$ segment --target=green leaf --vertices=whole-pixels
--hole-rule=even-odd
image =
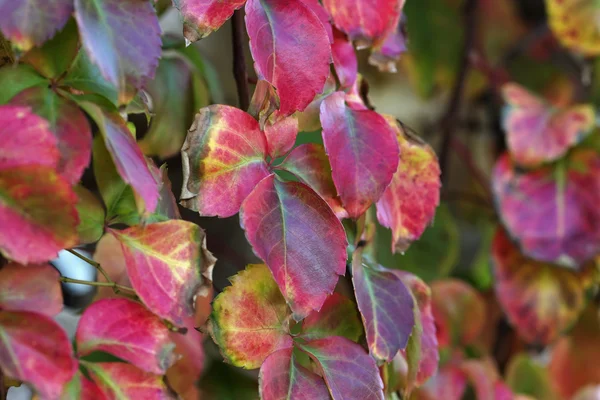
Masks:
[[[71,68],[65,78],[62,80],[61,85],[67,86],[85,94],[95,94],[100,95],[109,100],[112,104],[117,105],[117,92],[116,87],[103,78],[98,67],[91,62],[85,51],[80,50],[75,59]]]
[[[536,362],[526,354],[522,353],[512,357],[506,373],[506,382],[515,394],[528,395],[536,399],[553,400],[557,400],[558,397],[553,388],[547,370],[542,365]]]
[[[104,232],[105,211],[102,204],[94,194],[82,186],[79,185],[73,188],[78,197],[78,201],[76,206],[80,221],[77,229],[80,244],[94,243],[98,241]]]
[[[0,97],[0,104],[5,104],[16,95],[25,89],[36,86],[46,85],[48,84],[48,80],[38,74],[32,66],[21,64],[14,66],[6,66],[0,69]]]

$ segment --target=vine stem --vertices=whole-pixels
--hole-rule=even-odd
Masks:
[[[231,20],[232,32],[233,64],[233,71],[236,83],[239,105],[242,110],[247,111],[249,107],[250,101],[248,80],[248,76],[244,51],[244,33],[245,27],[244,18],[242,14],[242,10],[236,10]]]
[[[107,282],[112,282],[112,281],[105,270],[101,267],[101,264],[71,249],[67,249],[67,251],[75,256],[91,265],[95,268],[103,275]]]
[[[121,292],[119,291],[128,292],[132,295],[135,295],[135,290],[132,288],[126,286],[120,285],[114,282],[101,282],[81,280],[72,278],[64,277],[60,277],[59,280],[64,283],[82,284],[83,285],[101,287],[110,287],[114,289],[116,293]]]
[[[471,67],[470,58],[470,53],[475,44],[477,7],[477,0],[467,0],[464,6],[464,14],[465,38],[462,50],[458,73],[448,104],[446,111],[442,119],[442,142],[439,160],[442,172],[442,183],[447,182],[449,165],[448,160],[449,153],[452,143],[452,138],[456,125],[457,116],[460,106],[467,78]]]

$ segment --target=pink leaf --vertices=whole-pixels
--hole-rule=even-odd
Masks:
[[[358,60],[353,45],[344,34],[336,29],[334,32],[334,40],[331,48],[332,50],[333,62],[338,79],[342,88],[346,89],[352,87],[356,81],[358,76]]]
[[[214,105],[201,109],[190,129],[182,150],[184,182],[181,197],[181,204],[206,216],[228,217],[237,213],[243,201],[261,179],[269,175],[265,158],[267,154],[267,144],[265,136],[260,130],[258,122],[248,114],[234,107],[219,105]]]
[[[9,0],[0,0],[0,29],[6,38],[22,50],[26,51],[35,46],[39,46],[51,37],[64,26],[71,15],[73,11],[73,4],[72,0],[24,0],[16,2]]]
[[[63,299],[59,279],[60,276],[57,270],[47,264],[24,266],[15,263],[11,263],[0,269],[0,309],[12,311],[30,311],[40,313],[51,317],[59,313],[63,307]]]
[[[302,111],[307,107],[317,94],[322,92],[329,73],[329,65],[331,61],[331,52],[328,34],[318,16],[300,0],[279,1],[275,0],[249,0],[246,4],[246,24],[250,40],[250,46],[259,78],[266,80],[277,89],[280,100],[280,113],[285,116],[293,114],[297,110]]]
[[[184,18],[183,27],[183,32],[186,39],[192,42],[202,39],[218,29],[233,15],[234,11],[242,7],[247,0],[173,0],[174,5],[178,8]]]
[[[298,120],[294,117],[286,117],[288,118],[275,119],[275,122],[267,122],[264,131],[267,140],[268,150],[268,154],[274,159],[281,157],[288,153],[294,146],[298,132]]]
[[[101,392],[109,399],[115,399],[132,400],[136,399],[153,400],[174,399],[163,382],[162,376],[143,371],[130,364],[118,362],[111,362],[93,363],[85,362],[84,365],[89,372],[93,380],[98,386]]]
[[[398,167],[399,155],[398,143],[394,129],[387,123],[384,117],[371,110],[358,110],[346,104],[344,92],[336,92],[325,99],[321,106],[321,120],[323,128],[322,134],[326,149],[331,163],[333,179],[345,209],[352,218],[356,218],[363,214],[371,204],[380,198],[391,181]]]
[[[168,329],[161,320],[140,304],[127,299],[120,298],[99,300],[86,309],[79,322],[76,334],[77,352],[81,357],[96,351],[103,351],[114,355],[146,371],[163,375],[175,360],[173,352],[174,344],[170,341]]]
[[[391,21],[387,32],[384,37],[374,43],[373,49],[369,59],[369,63],[378,67],[380,71],[393,73],[397,72],[397,63],[400,58],[401,54],[407,51],[407,39],[405,29],[405,21],[401,12],[395,20]]]
[[[241,224],[246,231],[246,235],[256,254],[267,263],[283,295],[293,312],[296,320],[302,319],[313,310],[319,310],[329,294],[333,292],[338,279],[345,271],[346,249],[347,243],[343,227],[330,208],[316,193],[307,186],[298,182],[281,182],[273,174],[259,183],[243,203],[240,213]]]
[[[507,134],[507,143],[511,154],[515,161],[520,165],[529,167],[556,160],[564,155],[568,149],[578,143],[586,136],[591,133],[595,124],[595,114],[592,105],[579,105],[564,109],[557,109],[529,92],[524,88],[512,82],[504,86],[502,90],[504,98],[507,104],[503,124],[505,130]]]
[[[329,393],[324,381],[320,376],[300,365],[296,360],[293,354],[293,348],[280,350],[270,355],[261,366],[259,380],[260,399],[265,400],[300,399],[308,400],[313,399],[329,399]]]
[[[71,344],[64,330],[51,319],[43,315],[31,312],[17,312],[1,311],[0,316],[0,339],[3,343],[0,347],[0,366],[4,374],[10,377],[30,383],[40,395],[47,399],[58,399],[62,392],[63,388],[71,379],[77,370],[77,360],[72,356]]]
[[[392,251],[405,252],[410,244],[421,236],[427,226],[433,219],[436,209],[439,204],[441,182],[440,181],[440,167],[436,156],[432,149],[419,138],[408,133],[392,116],[387,120],[396,132],[400,149],[400,159],[399,164],[390,184],[377,204],[377,217],[381,225],[392,229]]]
[[[75,15],[83,46],[90,58],[98,67],[103,77],[118,88],[119,94],[119,103],[128,103],[135,95],[136,89],[142,88],[147,80],[153,78],[161,52],[160,28],[156,14],[152,4],[148,1],[130,0],[107,0],[99,1],[75,0]],[[128,85],[133,86],[133,91]]]
[[[308,354],[320,369],[325,380],[333,400],[355,399],[368,400],[384,400],[383,385],[376,363],[361,346],[345,338],[336,336],[309,342],[305,344],[300,344],[299,348]]]
[[[152,312],[161,317],[169,320],[178,326],[182,326],[186,317],[193,315],[195,295],[204,295],[206,288],[212,284],[212,268],[216,260],[206,249],[205,232],[197,225],[183,220],[171,220],[164,222],[134,226],[122,231],[113,230],[109,231],[120,241],[125,258],[128,276],[139,297]]]
[[[329,39],[332,44],[334,39],[333,36],[333,30],[330,21],[328,13],[320,3],[319,0],[301,0],[309,9],[315,13],[323,25],[328,34]]]
[[[92,142],[92,132],[84,114],[80,110],[75,103],[58,95],[53,91],[45,87],[34,87],[23,91],[11,100],[11,104],[29,106],[38,115],[46,119],[49,123],[49,129],[55,135],[60,156],[57,168],[58,172],[72,185],[77,183],[90,162]]]

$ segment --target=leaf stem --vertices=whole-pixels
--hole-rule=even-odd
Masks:
[[[81,280],[67,277],[60,277],[59,280],[64,283],[69,283],[80,284],[89,286],[102,287],[112,287],[115,291],[115,293],[119,293],[120,291],[127,292],[132,295],[135,295],[135,290],[129,287],[117,284],[114,282],[102,282]]]
[[[103,269],[99,263],[89,258],[84,256],[76,251],[71,249],[67,249],[67,251],[75,256],[91,265],[95,268],[103,275],[107,282],[112,282],[112,281],[105,270]]]
[[[242,14],[242,10],[236,10],[231,20],[232,32],[233,64],[233,71],[236,83],[239,105],[242,110],[247,111],[249,107],[249,93],[248,76],[244,51],[244,33],[245,27],[244,18]]]

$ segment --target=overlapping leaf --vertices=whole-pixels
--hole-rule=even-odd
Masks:
[[[334,39],[331,47],[333,62],[335,68],[336,74],[342,88],[350,88],[356,82],[358,75],[358,60],[353,45],[342,32],[335,30],[334,33]]]
[[[73,11],[73,0],[24,0],[16,3],[10,0],[2,0],[0,3],[0,29],[5,36],[16,46],[25,51],[44,42],[49,39],[59,30],[64,26]]]
[[[264,260],[269,267],[283,295],[293,312],[296,320],[302,319],[313,310],[319,310],[329,294],[333,292],[338,279],[345,271],[346,249],[347,243],[343,227],[331,209],[319,195],[303,183],[297,182],[281,182],[274,175],[270,175],[258,184],[244,202],[240,211],[240,219],[248,240],[258,256]]]
[[[78,182],[90,161],[92,145],[92,133],[85,116],[73,102],[58,95],[51,89],[38,86],[23,91],[11,100],[11,104],[30,107],[33,112],[47,120],[49,124],[49,128],[56,138],[60,156],[57,168],[58,172],[72,185]]]
[[[219,29],[233,14],[235,10],[241,8],[247,0],[174,0],[173,2],[183,16],[183,33],[187,40],[194,42],[206,37],[211,33]]]
[[[41,76],[29,65],[24,64],[19,64],[9,68],[0,68],[0,86],[4,88],[0,93],[0,104],[5,104],[16,95],[22,91],[28,88],[40,85],[48,85],[48,80]]]
[[[71,345],[67,336],[63,329],[47,316],[27,311],[18,312],[2,311],[0,315],[0,340],[2,344],[0,348],[0,366],[4,375],[30,383],[41,396],[48,399],[58,399],[66,383],[70,381],[77,369],[77,362],[72,355]]]
[[[582,149],[572,153],[567,160],[554,165],[527,172],[518,171],[506,154],[499,159],[493,173],[493,187],[502,220],[511,236],[516,239],[525,254],[539,260],[563,264],[571,267],[580,266],[586,261],[594,257],[600,250],[600,213],[597,206],[600,201],[600,182],[597,178],[600,173],[600,156],[592,149]]]
[[[308,354],[317,365],[324,378],[333,400],[355,399],[368,400],[384,400],[383,385],[375,360],[369,356],[361,346],[345,338],[334,336],[309,342],[305,344],[300,344],[299,348]]]
[[[78,197],[77,205],[76,206],[79,217],[79,224],[77,228],[80,244],[93,243],[97,242],[101,237],[104,231],[105,211],[104,207],[101,202],[93,193],[81,186],[76,186],[74,189]]]
[[[269,270],[264,264],[249,266],[243,271],[231,278],[232,286],[225,289],[215,300],[213,304],[213,311],[210,317],[210,333],[214,340],[218,344],[225,359],[234,365],[250,369],[258,368],[269,355],[278,350],[292,347],[292,339],[288,332],[290,312],[280,291]]]
[[[227,217],[237,213],[243,201],[257,184],[268,175],[267,165],[264,159],[267,153],[267,145],[265,136],[260,130],[258,122],[248,114],[234,107],[217,105],[201,109],[190,129],[182,150],[184,178],[181,200],[182,205],[193,210],[198,211],[201,215]]]
[[[335,25],[349,36],[352,41],[357,41],[360,47],[367,47],[371,45],[373,41],[383,38],[387,31],[390,24],[393,24],[399,14],[404,1],[396,0],[376,0],[372,1],[350,0],[324,0],[323,5],[331,16]]]
[[[59,275],[58,271],[47,264],[26,266],[27,267],[12,263],[0,268],[0,310],[25,311],[31,311],[43,314],[51,317],[59,313],[63,307],[63,300],[59,280]]]
[[[110,154],[116,168],[123,181],[131,185],[137,194],[143,201],[145,209],[149,212],[154,211],[159,200],[158,185],[157,181],[150,170],[147,162],[125,122],[117,113],[106,111],[91,103],[85,103],[85,109],[96,122],[103,137],[106,148]]]
[[[318,16],[301,0],[291,0],[283,2],[275,0],[249,0],[246,4],[246,24],[250,40],[250,47],[255,63],[255,67],[260,79],[264,79],[276,88],[280,101],[280,113],[285,116],[290,115],[298,110],[303,111],[311,102],[315,95],[322,92],[330,70],[331,52],[328,33]]]
[[[343,336],[355,342],[361,337],[363,331],[360,319],[355,305],[352,301],[338,293],[333,293],[325,302],[320,310],[310,314],[302,321],[302,333],[301,337],[307,340],[321,339],[332,336]]]
[[[347,217],[347,213],[342,206],[340,198],[337,196],[336,189],[331,174],[331,167],[327,155],[323,146],[318,144],[308,143],[295,147],[278,167],[291,173],[318,193],[329,205],[339,218]]]
[[[293,349],[289,348],[280,350],[270,355],[261,366],[259,380],[260,399],[265,400],[302,399],[329,399],[329,393],[324,381],[320,376],[309,370],[298,363],[293,353]]]
[[[139,399],[158,400],[173,399],[161,376],[146,372],[126,363],[116,362],[91,363],[87,362],[83,364],[89,372],[92,379],[98,386],[100,390],[108,399],[131,400]]]
[[[551,264],[535,261],[524,256],[510,241],[503,230],[499,229],[496,234],[492,249],[495,267],[496,285],[496,290],[499,301],[508,317],[521,336],[530,342],[541,344],[547,344],[557,338],[559,334],[574,323],[583,309],[584,305],[584,292],[591,282],[591,270],[580,272],[559,268]]]
[[[160,27],[153,6],[150,2],[135,0],[75,0],[75,14],[83,46],[92,61],[98,66],[103,77],[117,87],[119,94],[119,103],[126,103],[134,97],[136,89],[141,88],[147,80],[153,78],[161,52]]]
[[[507,143],[511,154],[516,163],[523,166],[535,166],[545,162],[553,161],[563,156],[569,148],[581,141],[585,136],[591,132],[595,124],[595,114],[592,105],[579,105],[564,109],[556,109],[520,86],[512,83],[503,86],[503,95],[507,104],[503,123],[507,136]]]
[[[170,321],[181,327],[185,318],[194,314],[193,306],[196,295],[205,295],[206,287],[210,285],[212,280],[212,269],[216,260],[206,249],[204,231],[197,225],[183,220],[171,220],[165,222],[155,223],[144,226],[135,226],[122,231],[111,230],[112,234],[120,241],[125,257],[128,275],[133,287],[140,298],[153,313]]]
[[[402,13],[399,13],[394,21],[389,24],[388,29],[384,37],[379,40],[374,44],[372,52],[369,58],[369,63],[378,67],[380,71],[389,72],[397,72],[397,63],[400,58],[401,54],[407,51],[407,39],[405,29],[405,21]]]
[[[357,302],[363,321],[370,353],[376,360],[390,362],[399,350],[405,348],[407,344],[415,323],[413,308],[414,304],[412,296],[400,278],[393,272],[377,265],[368,265],[364,263],[360,254],[355,251],[352,266],[352,279]]]
[[[79,371],[78,371],[71,380],[65,386],[59,400],[108,400],[106,396],[102,393],[97,385],[86,377]]]
[[[380,198],[391,181],[398,166],[399,150],[395,132],[382,116],[371,110],[356,109],[345,103],[345,94],[341,92],[336,92],[325,99],[321,105],[321,121],[323,128],[323,140],[331,163],[333,180],[345,208],[353,219],[363,214],[371,204]]]
[[[600,29],[594,22],[598,17],[600,11],[593,0],[546,0],[546,6],[550,25],[554,33],[561,42],[566,46],[589,56],[595,56],[600,54]]]
[[[175,360],[173,352],[174,345],[169,338],[169,331],[162,321],[140,304],[127,299],[120,298],[118,299],[104,299],[96,302],[86,309],[79,322],[76,334],[77,351],[79,355],[86,355],[96,351],[102,351],[107,352],[129,362],[146,371],[163,375]]]
[[[291,150],[295,143],[298,131],[298,120],[294,117],[288,117],[286,118],[278,118],[272,123],[267,122],[264,128],[264,132],[267,141],[268,153],[273,159],[283,156]]]
[[[377,216],[379,221],[383,226],[391,228],[393,237],[392,246],[392,251],[404,252],[412,242],[418,239],[423,233],[428,224],[432,221],[440,199],[440,168],[434,151],[425,143],[415,136],[404,130],[400,123],[396,121],[392,117],[388,117],[388,121],[396,132],[400,149],[400,159],[399,164],[390,184],[377,203]]]

